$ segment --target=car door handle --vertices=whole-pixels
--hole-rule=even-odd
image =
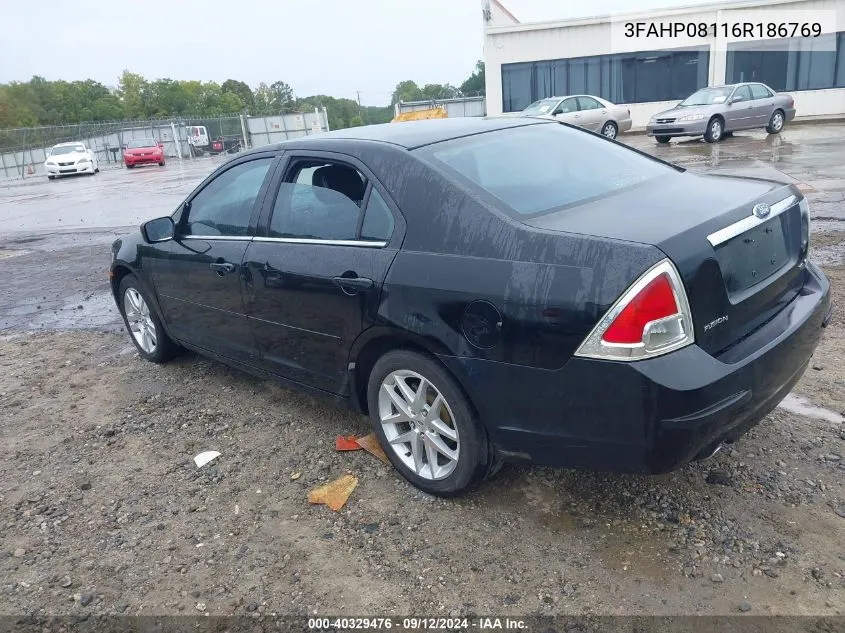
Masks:
[[[228,262],[219,262],[215,263],[211,263],[210,266],[219,276],[223,276],[230,273],[234,272],[236,268],[235,264]]]
[[[354,293],[361,290],[366,290],[372,288],[374,284],[372,279],[361,277],[334,277],[333,279],[334,283],[340,287],[345,292],[350,293],[348,292]]]

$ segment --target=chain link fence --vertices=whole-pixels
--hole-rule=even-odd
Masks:
[[[277,142],[292,138],[328,131],[328,116],[324,108],[313,112],[288,114],[266,117],[252,117],[240,114],[192,117],[184,116],[144,120],[96,122],[0,130],[0,179],[33,177],[45,174],[44,164],[51,148],[56,144],[75,141],[84,143],[98,155],[100,169],[122,166],[122,150],[130,140],[142,138],[153,138],[162,144],[168,158],[188,160],[201,156],[236,152],[243,149]]]

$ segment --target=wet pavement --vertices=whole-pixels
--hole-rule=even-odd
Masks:
[[[118,235],[134,229],[143,221],[171,213],[184,198],[223,158],[179,161],[171,160],[164,169],[156,166],[133,169],[105,169],[97,176],[77,176],[51,181],[43,177],[0,182],[0,310],[0,330],[85,328],[112,329],[121,325],[108,292],[106,277],[109,253],[108,246]],[[798,184],[810,200],[814,231],[833,232],[845,229],[845,123],[789,125],[781,135],[771,136],[759,131],[737,133],[718,144],[708,144],[701,140],[674,140],[668,145],[659,145],[651,138],[638,134],[624,135],[622,140],[633,147],[698,172],[729,173],[775,179]],[[814,259],[831,266],[845,262],[845,242],[835,239],[814,247]]]

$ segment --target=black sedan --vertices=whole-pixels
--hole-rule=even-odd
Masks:
[[[771,411],[801,377],[831,315],[828,280],[808,259],[809,223],[807,202],[796,187],[759,179],[693,174],[590,132],[548,120],[466,118],[362,127],[317,135],[243,153],[212,172],[171,216],[152,220],[112,245],[111,288],[141,356],[162,363],[185,347],[261,376],[338,399],[366,413],[395,468],[417,487],[440,496],[459,493],[494,470],[504,460],[613,471],[657,473],[675,469],[738,438]]]

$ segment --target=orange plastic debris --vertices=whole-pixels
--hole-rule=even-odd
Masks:
[[[384,463],[389,465],[390,463],[389,459],[380,445],[376,435],[373,432],[356,440],[359,446],[376,457]]]
[[[349,436],[338,436],[336,440],[336,451],[350,451],[359,450],[362,448],[356,441],[356,437],[353,435]]]
[[[308,494],[308,501],[312,504],[322,504],[326,505],[335,511],[338,511],[344,506],[352,492],[357,485],[358,479],[352,475],[344,475],[338,479],[315,489]]]

